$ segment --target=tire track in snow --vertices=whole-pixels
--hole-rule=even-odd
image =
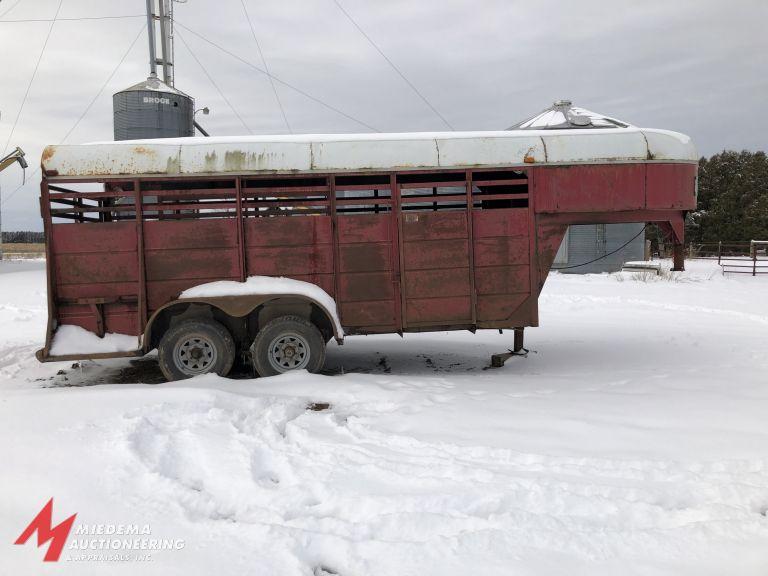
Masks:
[[[560,457],[479,446],[469,447],[377,431],[340,407],[324,412],[307,412],[302,398],[246,398],[210,391],[201,402],[162,405],[126,417],[127,425],[117,437],[130,455],[122,480],[125,484],[138,473],[147,490],[140,497],[162,500],[195,523],[226,522],[267,527],[277,539],[340,538],[352,544],[373,539],[401,547],[426,543],[453,554],[458,547],[479,555],[488,538],[501,539],[507,546],[540,548],[572,553],[588,558],[607,558],[631,552],[639,537],[646,545],[672,554],[674,549],[721,539],[768,536],[768,526],[764,514],[768,499],[768,464],[763,460],[695,461],[689,462]]]
[[[35,351],[40,347],[39,343],[33,343],[31,344],[22,344],[6,346],[0,350],[0,377],[9,379],[18,375],[31,360],[37,361],[34,355]]]

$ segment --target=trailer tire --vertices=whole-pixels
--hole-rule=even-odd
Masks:
[[[325,341],[319,329],[306,319],[296,316],[287,315],[276,318],[267,323],[257,334],[250,348],[253,365],[258,375],[263,377],[276,375],[295,369],[305,369],[311,372],[318,372],[323,366],[325,358]]]
[[[235,343],[229,331],[220,323],[210,319],[189,319],[174,325],[165,332],[158,346],[158,357],[160,368],[167,380],[171,381],[184,379],[207,373],[214,373],[225,377],[231,370],[235,357]]]

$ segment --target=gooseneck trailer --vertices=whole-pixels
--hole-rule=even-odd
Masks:
[[[618,128],[393,134],[309,135],[131,141],[47,147],[42,158],[41,208],[46,236],[49,318],[45,346],[36,354],[41,361],[138,356],[157,348],[161,367],[169,380],[213,371],[225,376],[238,354],[250,359],[259,374],[268,375],[296,368],[321,369],[326,342],[351,335],[446,330],[517,329],[538,325],[538,297],[568,224],[657,222],[675,245],[675,268],[682,269],[684,215],[696,205],[697,152],[688,137],[675,132],[628,127]]]

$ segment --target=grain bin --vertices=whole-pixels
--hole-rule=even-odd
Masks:
[[[193,116],[194,112],[194,98],[166,84],[157,78],[150,75],[146,80],[113,95],[114,131],[114,140],[123,140],[194,136]]]

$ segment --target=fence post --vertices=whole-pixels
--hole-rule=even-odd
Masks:
[[[718,264],[721,264],[722,244],[722,241],[719,241],[718,244]]]
[[[756,246],[755,247],[752,252],[753,262],[753,277],[756,276],[757,253]]]

